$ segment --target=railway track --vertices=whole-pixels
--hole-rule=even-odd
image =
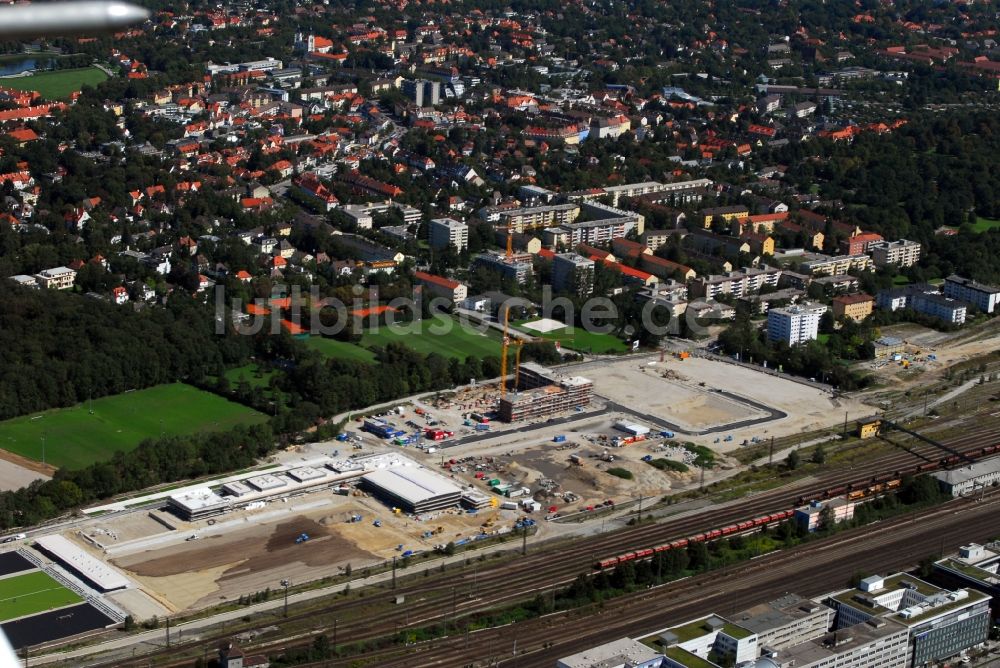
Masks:
[[[431,570],[424,580],[408,578],[395,591],[380,585],[362,599],[335,600],[320,608],[290,615],[287,622],[306,623],[313,629],[332,628],[338,619],[339,639],[361,640],[390,635],[403,625],[400,617],[405,614],[405,626],[412,627],[450,620],[456,615],[487,611],[569,583],[580,573],[589,572],[597,559],[680,539],[704,530],[791,508],[797,496],[818,498],[824,491],[853,483],[864,484],[882,473],[904,470],[924,462],[936,447],[921,443],[910,450],[899,449],[868,460],[856,469],[833,469],[816,475],[812,481],[794,490],[778,489],[763,492],[744,501],[691,516],[668,519],[658,523],[629,527],[589,538],[545,543],[534,546],[525,557],[465,566],[459,575],[452,569],[442,573]],[[190,660],[170,661],[181,650],[217,644],[233,635],[232,631],[203,635],[193,640],[145,654],[133,661],[119,658],[75,665],[108,666],[146,666],[155,658],[159,666],[188,665]],[[958,452],[972,452],[1000,442],[1000,428],[980,427],[946,442]],[[253,651],[267,651],[297,645],[286,637],[283,641],[268,642]],[[406,597],[406,612],[386,604],[386,599],[398,594]],[[258,627],[269,626],[277,622],[272,614],[261,618]],[[944,454],[937,450],[938,462]]]
[[[986,502],[977,504],[959,499],[920,517],[919,522],[902,517],[772,555],[720,571],[618,597],[612,609],[593,606],[588,609],[558,613],[508,626],[409,646],[391,648],[345,659],[330,660],[304,665],[338,667],[374,665],[391,668],[417,668],[435,666],[517,666],[521,668],[551,668],[559,658],[600,643],[623,637],[639,637],[711,612],[729,616],[758,602],[793,591],[808,598],[844,587],[856,571],[887,572],[912,566],[917,555],[959,545],[988,537],[995,528],[987,521],[1000,507],[1000,493],[994,492]],[[515,640],[518,654],[514,657]]]

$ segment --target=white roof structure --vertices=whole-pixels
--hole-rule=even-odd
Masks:
[[[264,474],[244,480],[244,482],[261,491],[264,491],[279,488],[287,485],[287,480],[270,474]]]
[[[207,487],[169,496],[170,503],[178,507],[193,513],[213,508],[217,506],[224,506],[229,504],[228,500],[220,496]]]
[[[85,578],[103,591],[110,591],[130,587],[131,581],[122,575],[115,569],[87,553],[67,539],[60,535],[49,535],[37,539],[35,543],[53,557]]]
[[[659,660],[663,656],[654,650],[638,641],[628,638],[622,638],[561,659],[557,663],[557,668],[617,668],[621,666],[639,666]]]
[[[298,482],[303,482],[315,480],[327,477],[330,472],[307,466],[292,470],[287,472],[287,475]]]
[[[417,510],[431,504],[436,505],[439,499],[453,498],[455,504],[459,501],[462,489],[445,478],[424,468],[410,467],[396,467],[374,471],[363,476],[362,481],[376,488],[386,495]]]

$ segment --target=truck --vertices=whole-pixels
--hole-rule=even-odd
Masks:
[[[483,432],[490,431],[490,423],[481,423],[475,425],[475,430],[478,432]]]
[[[24,533],[19,533],[3,538],[0,543],[9,543],[21,540],[25,540],[28,536]]]
[[[505,501],[500,504],[500,508],[506,510],[515,510],[518,508],[518,504],[513,501]]]
[[[483,424],[489,424],[490,420],[488,417],[479,413],[471,413],[469,416],[470,419],[478,423]]]
[[[557,443],[561,443],[566,441],[566,436],[564,435],[557,435],[553,438],[553,442]]]
[[[664,438],[674,438],[675,434],[671,431],[665,430],[664,431],[660,431],[660,436]]]

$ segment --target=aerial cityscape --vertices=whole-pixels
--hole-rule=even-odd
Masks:
[[[334,667],[551,668],[927,668],[1000,666],[1000,59],[1000,4],[995,0],[576,0],[349,0],[37,1],[0,4],[0,642],[0,666],[236,668]]]

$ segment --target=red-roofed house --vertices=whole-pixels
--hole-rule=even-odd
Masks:
[[[861,232],[863,233],[853,235],[847,239],[843,240],[840,245],[842,252],[848,255],[858,255],[867,252],[870,245],[883,240],[882,235],[872,232]]]
[[[468,295],[468,289],[465,284],[439,276],[420,271],[416,271],[414,275],[417,282],[425,290],[433,296],[449,299],[456,303],[463,301]]]

